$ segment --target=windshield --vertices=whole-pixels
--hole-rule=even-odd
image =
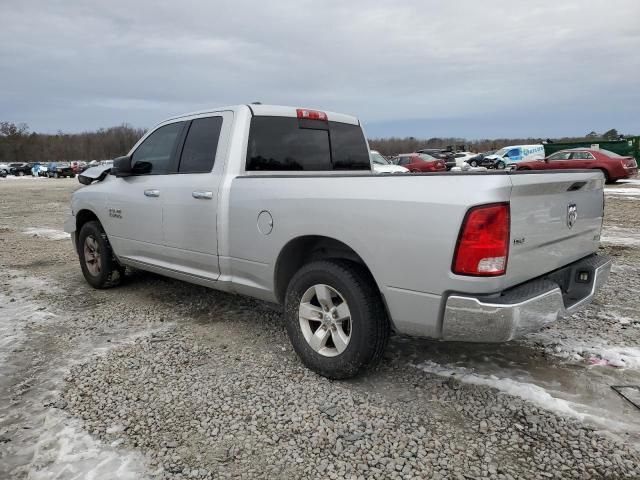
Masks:
[[[424,153],[421,153],[417,155],[424,161],[432,161],[436,160],[436,158],[428,154]]]
[[[390,163],[379,153],[370,153],[371,162],[374,164],[381,165],[389,165]]]
[[[505,147],[495,152],[495,155],[502,156],[506,154],[510,149],[510,147]]]

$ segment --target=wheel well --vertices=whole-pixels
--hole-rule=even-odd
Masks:
[[[279,302],[283,303],[288,285],[291,279],[300,268],[307,263],[318,260],[337,259],[347,260],[361,265],[374,283],[373,275],[361,257],[350,247],[342,242],[329,237],[319,236],[303,236],[292,240],[286,244],[280,253],[276,262],[274,277],[275,295]]]
[[[76,246],[78,243],[78,237],[81,229],[84,224],[91,221],[99,221],[98,217],[91,211],[86,209],[84,210],[80,210],[76,215],[76,229],[74,234],[76,238]]]
[[[603,174],[605,178],[605,181],[609,181],[610,177],[609,173],[607,169],[603,167],[596,167],[595,169],[602,171]]]

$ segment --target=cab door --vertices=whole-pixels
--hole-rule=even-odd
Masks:
[[[164,260],[163,215],[163,195],[169,174],[176,157],[176,150],[186,122],[173,122],[159,127],[146,137],[136,148],[131,157],[132,169],[137,169],[140,173],[126,177],[114,178],[104,185],[109,188],[105,198],[104,212],[102,218],[105,229],[116,253],[120,257],[148,264],[158,264]]]
[[[177,170],[163,192],[164,243],[173,267],[185,273],[215,281],[219,276],[217,224],[219,190],[224,171],[229,137],[234,112],[219,112],[212,115],[191,120],[186,127],[184,143],[180,149]]]

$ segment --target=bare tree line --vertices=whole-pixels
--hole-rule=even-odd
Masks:
[[[0,122],[0,163],[19,162],[44,162],[53,161],[100,160],[111,159],[126,154],[139,138],[144,134],[145,130],[125,124],[91,132],[46,134],[31,132],[26,124],[16,124],[9,122]]]
[[[369,144],[371,148],[386,156],[402,153],[410,153],[425,148],[463,150],[479,153],[498,149],[510,145],[518,145],[539,144],[550,140],[541,138],[504,138],[471,140],[455,137],[438,137],[423,139],[412,137],[393,137],[385,138],[370,139]],[[593,131],[582,137],[565,137],[553,139],[555,143],[594,141],[598,139],[611,140],[616,140],[619,136],[616,129],[611,129],[601,134]]]
[[[127,124],[98,130],[93,132],[44,134],[29,131],[29,127],[23,123],[0,122],[0,163],[19,162],[46,162],[50,161],[101,160],[111,159],[126,154],[144,133],[145,129],[133,127]],[[468,140],[463,138],[451,137],[421,139],[412,137],[369,139],[370,146],[384,155],[413,152],[423,148],[445,148],[462,149],[477,152],[482,152],[497,149],[507,145],[530,144],[539,144],[545,139],[537,138],[509,138],[474,140]],[[594,140],[597,138],[614,139],[619,135],[614,128],[602,134],[591,132],[583,137],[571,138],[567,137],[553,140],[557,142]]]

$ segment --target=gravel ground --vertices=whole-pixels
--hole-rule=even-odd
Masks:
[[[71,192],[79,186],[75,180],[0,180],[0,282],[2,286],[0,377],[0,478],[279,478],[640,478],[640,454],[632,432],[610,430],[485,386],[469,384],[457,375],[428,373],[415,366],[424,363],[465,366],[479,372],[482,361],[472,362],[474,351],[489,363],[504,358],[506,367],[533,375],[540,370],[551,383],[589,384],[617,410],[629,415],[631,425],[640,413],[615,396],[595,388],[599,382],[640,380],[635,368],[590,367],[584,347],[631,349],[640,345],[637,290],[640,285],[640,246],[606,244],[604,249],[617,258],[611,281],[595,303],[580,314],[527,339],[504,346],[472,346],[394,337],[381,365],[362,378],[345,382],[332,382],[303,369],[290,347],[278,311],[269,305],[145,273],[131,274],[121,288],[95,292],[85,284],[70,244],[43,229],[60,230]],[[608,198],[605,225],[638,234],[640,225],[637,198]]]

